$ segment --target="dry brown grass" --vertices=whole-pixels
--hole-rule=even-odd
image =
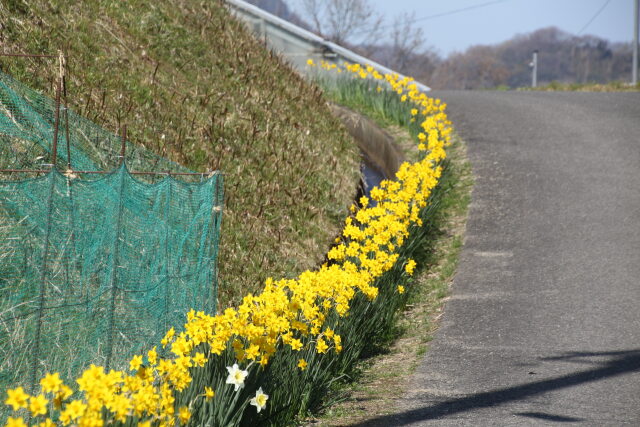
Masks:
[[[319,89],[306,83],[246,32],[240,23],[231,18],[221,1],[177,0],[173,2],[93,0],[72,3],[54,0],[9,0],[0,2],[0,44],[5,52],[53,53],[62,48],[68,57],[70,104],[75,111],[114,131],[127,123],[131,140],[196,170],[219,169],[225,173],[225,204],[220,255],[220,298],[222,306],[235,303],[244,294],[258,290],[267,276],[292,276],[320,262],[337,231],[355,192],[358,174],[358,154],[350,138],[329,111]],[[55,67],[53,60],[1,59],[1,68],[27,84],[51,94]]]

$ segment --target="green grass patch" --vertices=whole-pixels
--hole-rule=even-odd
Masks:
[[[586,83],[564,83],[556,81],[549,82],[550,83],[533,88],[529,87],[521,88],[518,90],[543,91],[567,91],[590,92],[633,92],[640,91],[640,83],[634,85],[630,83],[618,81],[614,81],[604,84],[592,82]]]
[[[364,114],[384,128],[392,128],[399,126],[415,136],[421,130],[418,121],[412,121],[410,111],[413,107],[407,102],[403,102],[401,97],[389,90],[384,83],[372,84],[371,80],[359,79],[349,75],[334,76],[318,74],[316,78],[317,83],[323,88],[327,97],[338,104],[351,108]],[[417,150],[412,146],[407,154],[415,153]],[[412,160],[418,159],[416,155]]]

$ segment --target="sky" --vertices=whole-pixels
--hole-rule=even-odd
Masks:
[[[635,0],[436,0],[368,0],[371,5],[391,23],[395,17],[405,13],[417,21],[413,25],[421,27],[426,40],[426,44],[445,56],[456,51],[460,52],[473,45],[482,44],[495,44],[509,39],[518,34],[528,33],[544,27],[555,26],[571,34],[594,35],[615,42],[631,42],[633,38],[633,13]],[[295,11],[301,0],[287,0],[288,3]]]

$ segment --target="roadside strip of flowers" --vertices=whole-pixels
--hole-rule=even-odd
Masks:
[[[76,381],[76,390],[63,383],[58,373],[47,374],[40,382],[42,392],[30,395],[21,387],[8,390],[5,402],[14,412],[7,422],[8,426],[38,425],[42,426],[65,425],[91,426],[114,425],[162,426],[181,425],[286,424],[319,401],[336,379],[347,374],[365,347],[388,330],[396,312],[406,299],[405,289],[416,266],[411,254],[419,243],[422,228],[434,206],[433,194],[441,176],[452,129],[444,111],[447,106],[420,93],[411,78],[399,79],[397,75],[381,75],[374,69],[346,63],[343,68],[321,62],[322,69],[343,73],[356,83],[359,96],[380,100],[383,109],[393,103],[397,120],[407,125],[416,138],[421,156],[418,162],[401,164],[394,180],[386,180],[371,191],[371,200],[362,197],[358,206],[353,205],[342,232],[327,255],[328,262],[315,271],[306,271],[292,279],[267,279],[263,291],[257,295],[247,294],[240,305],[216,315],[190,311],[183,331],[169,330],[159,345],[132,359],[128,371],[105,370],[92,364]]]

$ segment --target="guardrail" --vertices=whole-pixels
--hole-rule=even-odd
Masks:
[[[306,60],[311,59],[317,62],[322,60],[340,65],[344,62],[357,63],[371,66],[382,74],[393,73],[397,74],[402,78],[406,76],[376,62],[357,54],[352,51],[320,37],[315,34],[278,17],[242,0],[226,0],[230,10],[237,17],[246,23],[256,36],[262,39],[270,49],[283,55],[294,68],[304,74],[308,72],[306,68]],[[430,91],[430,87],[416,81],[419,91]]]

